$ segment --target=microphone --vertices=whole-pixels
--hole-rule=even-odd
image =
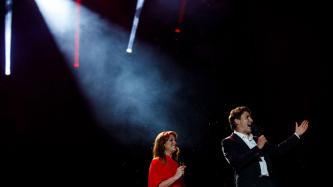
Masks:
[[[251,125],[251,129],[253,137],[253,138],[255,141],[256,142],[257,142],[259,137],[261,134],[259,129],[257,125],[253,123]],[[260,152],[259,155],[260,157],[257,158],[261,161],[262,161],[262,158],[260,158],[264,156],[263,153],[264,152]]]
[[[253,136],[258,137],[262,134],[260,133],[259,129],[256,124],[252,123],[251,126],[251,131],[253,135]]]
[[[252,125],[251,123],[251,129],[253,137],[256,142],[258,141],[259,136],[263,135],[262,134],[259,129],[257,125],[253,123]],[[268,142],[264,143],[267,145],[270,143]],[[260,155],[261,157],[263,153],[260,153]],[[265,147],[267,147],[266,145]]]

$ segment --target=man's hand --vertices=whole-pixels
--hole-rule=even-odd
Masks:
[[[309,124],[309,121],[307,120],[303,120],[301,124],[302,125],[298,125],[298,124],[296,121],[295,128],[295,133],[300,136],[306,132],[308,128]]]
[[[262,149],[267,142],[267,140],[264,135],[262,135],[258,137],[257,143],[257,147],[260,149]]]

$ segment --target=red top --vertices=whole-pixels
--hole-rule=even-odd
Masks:
[[[166,162],[162,162],[164,161],[158,157],[152,159],[149,170],[148,179],[148,187],[158,187],[158,186],[162,181],[166,180],[175,175],[176,172],[179,165],[176,161],[171,158],[170,156],[166,155]],[[184,186],[182,180],[182,178],[180,178],[171,185],[170,187],[182,187]]]

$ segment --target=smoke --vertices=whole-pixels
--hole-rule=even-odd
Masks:
[[[170,66],[172,60],[162,53],[139,41],[133,46],[135,52],[131,54],[126,53],[126,47],[129,37],[129,32],[115,25],[108,22],[101,17],[85,8],[81,6],[80,13],[80,67],[74,70],[76,74],[78,83],[81,90],[85,95],[95,115],[102,127],[110,133],[110,136],[115,136],[125,143],[131,143],[135,141],[152,142],[154,137],[159,131],[166,130],[180,130],[180,119],[179,115],[182,103],[178,95],[183,85],[176,66]],[[74,27],[75,17],[71,13],[68,21],[73,23],[63,23],[64,19],[58,23],[55,15],[48,16],[48,11],[39,6],[60,49],[67,58],[70,67],[73,65],[74,53],[74,33],[77,32]],[[75,4],[70,4],[67,8],[75,12]],[[73,3],[70,0],[66,3]],[[69,25],[69,29],[64,27]]]

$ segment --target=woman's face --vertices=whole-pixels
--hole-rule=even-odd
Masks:
[[[174,135],[170,135],[168,139],[164,145],[165,146],[165,150],[166,154],[170,154],[170,155],[176,151],[177,149],[177,144],[176,139]]]

